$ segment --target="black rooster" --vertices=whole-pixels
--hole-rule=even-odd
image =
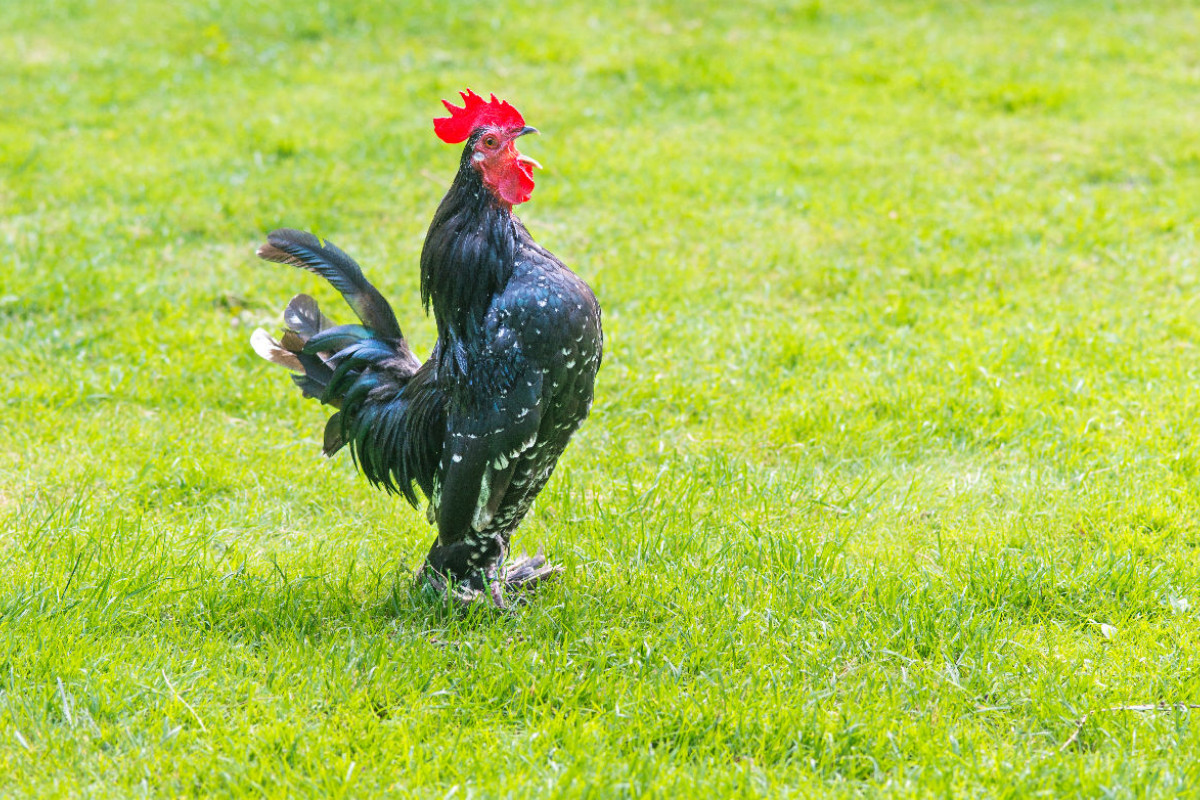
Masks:
[[[324,453],[330,456],[347,444],[366,479],[418,505],[414,483],[428,499],[428,518],[439,530],[419,576],[430,585],[468,603],[486,589],[497,607],[505,607],[503,587],[532,584],[555,571],[540,553],[505,566],[511,535],[546,482],[570,438],[589,412],[603,345],[599,307],[590,287],[535,241],[512,210],[531,196],[535,161],[517,152],[514,140],[534,131],[511,105],[492,96],[488,102],[467,89],[462,109],[445,102],[451,116],[434,120],[436,134],[447,143],[466,142],[456,177],[433,218],[421,254],[421,294],[427,312],[432,307],[439,335],[430,358],[422,365],[409,348],[390,305],[364,277],[358,265],[335,246],[310,234],[288,229],[274,231],[257,253],[262,259],[301,267],[323,276],[340,292],[363,324],[332,326],[308,295],[294,297],[285,312],[286,332],[278,343],[260,328],[251,340],[257,353],[298,373],[292,378],[306,395],[338,408],[324,427]]]

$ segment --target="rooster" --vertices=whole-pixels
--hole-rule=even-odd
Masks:
[[[290,369],[302,393],[338,409],[325,424],[323,452],[329,457],[347,445],[358,468],[370,482],[419,506],[418,488],[428,500],[427,518],[438,530],[417,580],[466,604],[486,593],[498,608],[506,607],[505,590],[532,585],[558,571],[540,553],[507,562],[511,536],[550,476],[565,447],[590,410],[603,344],[600,308],[589,286],[533,239],[512,208],[531,199],[537,162],[516,150],[517,138],[536,132],[513,106],[492,96],[486,101],[469,89],[461,93],[462,108],[443,100],[450,116],[434,119],[435,134],[447,144],[465,143],[456,176],[432,219],[421,255],[421,296],[427,314],[432,309],[439,335],[428,360],[421,364],[407,343],[391,307],[351,258],[327,240],[294,229],[275,230],[256,254],[263,259],[306,269],[325,278],[343,297],[362,323],[333,326],[309,295],[297,295],[284,312],[285,331],[278,341],[259,328],[250,341],[258,355]]]

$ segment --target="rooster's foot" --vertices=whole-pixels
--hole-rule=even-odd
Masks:
[[[542,582],[563,571],[563,567],[549,564],[541,549],[533,556],[522,554],[502,569],[493,566],[485,570],[481,576],[483,585],[487,587],[486,592],[495,607],[502,610],[510,608],[505,596],[506,591],[522,593],[532,589]],[[455,582],[427,566],[422,570],[419,580],[435,593],[455,602],[464,608],[473,604],[486,591],[475,586],[478,579]]]
[[[526,592],[531,591],[540,583],[563,571],[563,567],[549,564],[540,548],[534,556],[523,554],[504,567],[498,578],[494,572],[486,573],[491,597],[497,608],[506,609],[505,592],[517,593],[517,602],[524,602],[526,598],[522,595]]]
[[[427,590],[464,608],[469,607],[483,593],[478,589],[472,587],[468,581],[457,582],[426,566],[421,571],[418,576],[417,582]]]
[[[523,554],[505,567],[503,573],[503,582],[506,587],[512,589],[520,589],[531,588],[563,571],[564,567],[549,564],[540,547],[538,551],[533,557]]]

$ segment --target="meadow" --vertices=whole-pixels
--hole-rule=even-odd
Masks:
[[[0,21],[0,797],[1173,797],[1200,786],[1200,247],[1200,7],[1182,2],[866,2],[415,2],[283,0],[6,0]],[[344,322],[352,315],[317,277],[252,257],[269,229],[313,229],[355,256],[387,296],[419,354],[429,353],[435,329],[420,307],[417,262],[426,227],[456,168],[459,149],[437,141],[429,120],[464,86],[508,98],[543,135],[522,143],[546,168],[521,216],[536,238],[591,282],[604,308],[607,351],[593,410],[516,539],[517,550],[543,547],[566,571],[512,613],[460,612],[411,586],[432,534],[422,512],[368,487],[346,456],[320,457],[323,410],[249,349],[252,329],[278,326],[283,305],[304,290]]]

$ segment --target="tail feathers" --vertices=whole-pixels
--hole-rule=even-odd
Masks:
[[[346,397],[346,404],[341,414],[341,424],[332,430],[338,446],[349,444],[354,462],[372,484],[403,497],[415,507],[419,506],[418,488],[427,498],[432,496],[435,470],[439,461],[445,429],[445,396],[435,388],[431,369],[421,369],[400,392],[384,402],[362,402],[369,391],[370,375],[357,382]],[[326,427],[327,445],[333,424]]]
[[[308,295],[300,294],[291,300],[284,313],[284,320],[291,334],[299,336],[303,342],[320,332],[332,327],[332,323],[321,312],[316,301]]]
[[[292,299],[284,314],[286,329],[278,342],[261,329],[253,334],[251,344],[260,357],[293,370],[292,379],[305,395],[338,408],[325,425],[322,450],[329,457],[348,444],[370,480],[404,496],[414,505],[418,502],[413,483],[428,495],[441,443],[437,421],[445,416],[440,399],[419,402],[409,398],[409,384],[432,380],[405,341],[390,305],[364,277],[358,265],[338,248],[308,233],[286,229],[272,232],[257,254],[265,260],[301,267],[325,278],[340,292],[363,324],[334,326],[311,297],[301,294]]]
[[[383,340],[366,326],[357,324],[333,326],[321,312],[316,302],[306,295],[298,295],[289,304],[284,316],[288,327],[278,341],[260,328],[251,337],[252,348],[263,358],[293,371],[292,379],[306,397],[313,398],[339,409],[326,423],[322,447],[326,455],[333,455],[356,436],[348,432],[348,424],[361,431],[356,422],[370,394],[382,389],[384,397],[395,397],[414,376],[420,365],[403,340]]]
[[[304,368],[296,352],[291,351],[282,343],[274,339],[263,328],[257,328],[251,336],[251,346],[259,356],[270,362],[283,366],[295,372],[304,373]],[[284,341],[288,338],[285,334]]]
[[[265,260],[291,265],[310,271],[323,277],[340,292],[362,322],[381,338],[389,340],[402,340],[402,332],[391,307],[375,287],[366,280],[358,264],[336,246],[309,233],[291,229],[279,229],[269,234],[267,243],[258,249],[257,255]]]
[[[349,345],[337,353],[334,361],[336,365],[328,384],[327,394],[334,397],[349,399],[353,389],[361,388],[364,394],[377,386],[387,383],[395,383],[398,377],[405,382],[412,375],[390,371],[386,373],[368,374],[369,370],[395,357],[395,351],[386,344],[374,339],[365,339]]]
[[[329,397],[328,384],[334,371],[316,357],[310,356],[302,359],[301,363],[305,366],[305,373],[301,375],[293,375],[292,380],[301,390],[305,397],[315,399],[335,407],[340,407],[340,399],[336,397]]]
[[[324,399],[329,381],[333,374],[333,370],[320,356],[302,352],[303,345],[292,331],[285,333],[282,341],[277,341],[264,330],[260,328],[255,330],[251,337],[251,344],[256,353],[268,361],[285,367],[298,374],[292,375],[292,379],[302,391],[305,397],[320,399]]]
[[[306,396],[340,408],[341,398],[329,392],[329,385],[338,366],[337,353],[348,344],[371,336],[370,330],[358,325],[334,327],[320,310],[316,300],[302,293],[293,298],[284,313],[286,328],[280,340],[276,340],[263,329],[257,329],[251,337],[251,344],[256,353],[270,362],[281,365],[295,372],[292,379]],[[352,330],[354,335],[346,335]]]
[[[326,457],[330,457],[340,450],[347,443],[344,437],[344,428],[342,415],[340,411],[330,416],[325,426],[323,440],[323,453]]]
[[[308,339],[304,345],[303,352],[310,353],[330,352],[335,353],[361,341],[371,338],[371,331],[361,325],[342,325],[326,329]]]

